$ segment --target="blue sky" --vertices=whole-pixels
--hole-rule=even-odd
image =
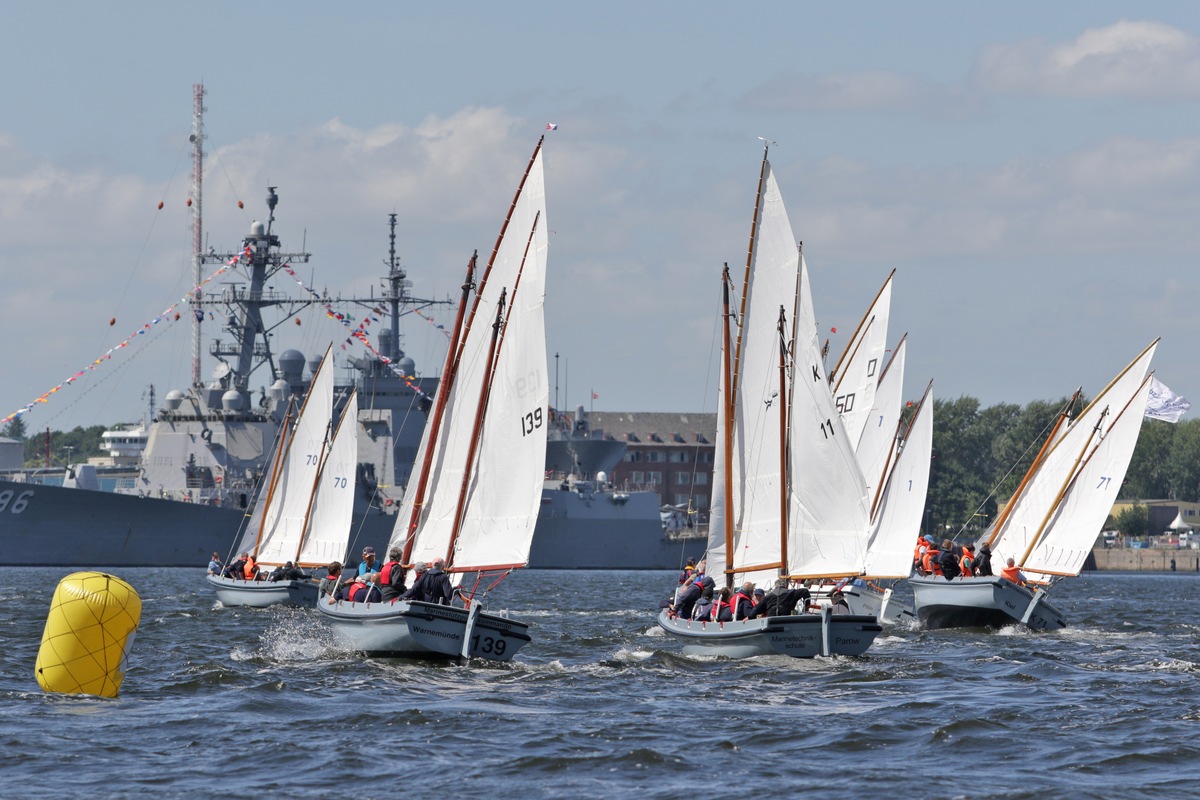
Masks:
[[[1157,376],[1178,393],[1200,399],[1192,308],[1200,289],[1200,8],[1182,3],[1036,3],[457,3],[6,3],[0,43],[0,275],[0,330],[6,355],[0,417],[20,408],[99,356],[190,289],[188,190],[193,82],[207,86],[206,243],[231,249],[264,211],[265,186],[280,187],[276,227],[287,249],[314,253],[303,274],[334,294],[367,293],[384,273],[388,213],[399,213],[399,250],[418,295],[453,296],[470,252],[490,248],[526,160],[547,121],[557,122],[545,154],[551,248],[547,292],[549,350],[560,353],[558,402],[607,410],[712,411],[720,265],[743,262],[763,136],[775,141],[771,155],[797,236],[804,241],[820,323],[838,350],[891,269],[896,268],[890,340],[909,333],[908,394],[916,397],[931,378],[937,397],[976,396],[986,405],[1063,397],[1079,385],[1092,394],[1157,335]],[[189,381],[190,332],[165,325],[25,415],[31,429],[137,420],[151,382],[161,396]],[[405,325],[406,348],[423,370],[438,370],[443,339],[419,318]],[[315,353],[342,334],[314,312],[283,346]]]

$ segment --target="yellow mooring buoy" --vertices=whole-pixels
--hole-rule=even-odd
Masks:
[[[125,663],[140,620],[141,599],[132,586],[117,577],[99,572],[78,572],[64,577],[55,590],[36,662],[36,674],[39,685],[47,692],[88,694],[104,697],[116,697],[124,677]]]

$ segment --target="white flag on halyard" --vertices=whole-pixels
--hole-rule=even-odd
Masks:
[[[1176,394],[1164,384],[1159,381],[1156,377],[1152,376],[1149,392],[1149,397],[1145,412],[1145,417],[1161,420],[1172,423],[1177,423],[1184,413],[1190,409],[1190,404],[1185,398]]]

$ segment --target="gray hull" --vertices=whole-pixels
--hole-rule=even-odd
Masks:
[[[821,655],[837,655],[858,656],[866,652],[882,629],[875,617],[862,615],[833,615],[826,610],[820,614],[808,614],[717,623],[673,618],[664,610],[659,614],[658,623],[666,633],[682,643],[682,650],[689,655],[721,656],[731,658],[744,658],[762,655],[782,655],[798,658],[811,658]]]
[[[228,553],[247,517],[241,510],[157,498],[0,480],[0,543],[6,564],[26,566],[104,567],[205,566],[212,552]],[[669,538],[661,528],[656,493],[613,494],[545,490],[531,549],[530,567],[554,569],[679,569],[688,556],[701,557],[705,540]],[[354,521],[351,556],[369,544],[382,552],[391,536],[396,516],[371,511]]]
[[[965,627],[1000,627],[1013,624],[1022,624],[1034,630],[1056,630],[1066,627],[1066,620],[1062,612],[1046,600],[1044,591],[1028,589],[998,576],[960,578],[949,581],[937,576],[927,577],[909,578],[914,594],[914,608],[922,627],[934,629]]]
[[[205,578],[215,592],[218,600],[225,606],[237,606],[261,608],[276,605],[287,605],[309,607],[315,605],[318,585],[310,581],[293,580],[289,581],[245,581],[210,575]]]
[[[375,656],[444,659],[456,659],[462,657],[464,638],[469,640],[469,657],[497,661],[509,661],[531,638],[526,624],[493,614],[478,612],[471,622],[467,609],[413,601],[401,601],[374,603],[329,602],[329,598],[324,598],[316,605],[324,619],[330,623],[338,643],[345,648]]]
[[[870,586],[846,585],[841,590],[852,614],[877,617],[880,623],[895,624],[916,621],[916,615],[913,609],[905,603],[903,599],[897,597],[892,589],[880,589]],[[812,602],[817,603],[829,603],[830,590],[822,588],[813,591]]]
[[[533,568],[564,569],[632,569],[679,570],[689,557],[702,558],[706,545],[705,538],[673,538],[664,533],[659,514],[659,496],[653,492],[616,493],[606,492],[582,493],[548,488],[544,492],[531,548],[529,566]]]

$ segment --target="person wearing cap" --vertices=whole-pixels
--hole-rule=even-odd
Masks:
[[[378,572],[380,568],[377,564],[375,554],[374,548],[370,546],[365,546],[362,552],[362,560],[359,564],[358,569],[358,575],[362,576],[372,572]]]

